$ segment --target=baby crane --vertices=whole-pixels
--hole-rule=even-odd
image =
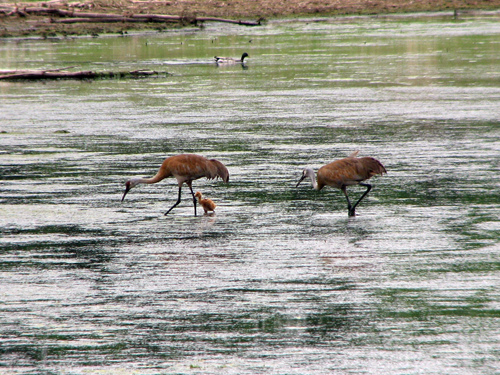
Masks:
[[[203,197],[202,193],[198,191],[198,192],[195,193],[195,197],[198,198],[198,202],[202,207],[204,210],[205,215],[206,213],[207,215],[210,210],[213,214],[217,205],[210,199],[208,198],[203,198]]]

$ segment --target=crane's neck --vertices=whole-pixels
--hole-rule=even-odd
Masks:
[[[130,180],[126,182],[125,187],[125,191],[122,197],[122,201],[123,201],[125,197],[130,190],[131,189],[140,184],[152,184],[160,181],[166,177],[165,173],[162,173],[162,169],[160,169],[160,170],[154,177],[148,178],[135,178]]]
[[[136,179],[138,185],[139,184],[152,184],[160,181],[164,178],[158,178],[158,176],[153,176],[155,177],[147,178],[140,178]]]
[[[306,176],[310,178],[312,186],[315,190],[319,190],[314,171],[310,168],[306,168],[304,171],[304,173]]]
[[[127,191],[136,186],[140,184],[152,184],[160,181],[165,177],[159,177],[157,174],[156,176],[149,178],[134,178],[127,182],[126,187]]]
[[[138,185],[139,184],[151,184],[156,183],[164,179],[167,175],[163,169],[164,168],[160,168],[160,169],[156,175],[150,178],[138,178],[131,180],[134,182],[134,186]]]

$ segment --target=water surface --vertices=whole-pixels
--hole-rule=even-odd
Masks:
[[[344,22],[277,23],[258,28],[209,25],[203,30],[126,36],[37,41],[0,41],[0,69],[76,67],[80,69],[111,70],[153,69],[171,74],[149,79],[0,83],[1,113],[0,252],[0,372],[7,374],[269,374],[497,374],[500,337],[499,313],[499,234],[500,67],[498,19],[426,20],[383,20],[366,18]],[[183,202],[166,217],[162,214],[176,201],[177,188],[174,179],[135,188],[120,202],[126,179],[154,175],[165,156],[192,151],[222,161],[230,171],[230,182],[199,180],[193,186],[218,203],[215,216],[195,216],[186,189]],[[356,151],[381,160],[389,173],[372,179],[373,190],[357,209],[358,216],[349,219],[342,192],[327,188],[318,193],[305,184],[294,188],[305,166],[316,168]],[[247,66],[216,67],[212,62],[213,55],[240,56],[245,50],[250,56]],[[349,194],[358,197],[364,188],[352,187]]]

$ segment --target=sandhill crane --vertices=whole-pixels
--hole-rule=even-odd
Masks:
[[[373,176],[379,174],[387,173],[385,167],[377,160],[371,157],[357,158],[358,150],[346,158],[335,161],[324,166],[319,169],[317,175],[317,180],[316,182],[314,171],[310,168],[303,169],[303,174],[296,187],[308,176],[311,180],[313,189],[320,190],[326,185],[342,190],[347,200],[348,206],[348,216],[355,216],[355,209],[364,197],[368,194],[372,187],[370,184],[361,182],[369,179]],[[351,204],[346,189],[348,186],[357,184],[367,187],[367,189],[364,193],[354,205]]]
[[[238,64],[236,63],[244,64],[244,59],[247,57],[249,57],[248,53],[244,52],[241,57],[241,59],[236,59],[229,57],[220,57],[216,56],[214,57],[216,64]]]
[[[206,215],[209,211],[215,212],[216,205],[211,199],[207,198],[202,198],[202,193],[198,191],[198,192],[195,193],[195,197],[198,198],[198,202],[203,208]]]
[[[189,188],[193,197],[194,211],[196,217],[196,199],[192,187],[192,181],[204,177],[208,179],[220,178],[227,183],[229,179],[229,173],[226,167],[220,162],[214,159],[210,160],[202,156],[193,154],[181,154],[166,158],[160,167],[156,175],[151,178],[138,178],[127,181],[125,185],[125,191],[122,198],[122,202],[130,189],[140,184],[152,184],[172,176],[176,178],[178,183],[178,198],[176,202],[165,214],[166,215],[175,207],[180,203],[182,186],[185,182]]]

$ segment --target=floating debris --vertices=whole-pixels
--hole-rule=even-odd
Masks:
[[[88,79],[111,78],[141,78],[155,76],[163,76],[170,74],[167,72],[160,72],[148,70],[122,71],[116,72],[110,71],[106,72],[86,71],[80,71],[72,72],[60,69],[55,69],[53,70],[24,70],[0,71],[0,80],[34,80],[57,79]]]

